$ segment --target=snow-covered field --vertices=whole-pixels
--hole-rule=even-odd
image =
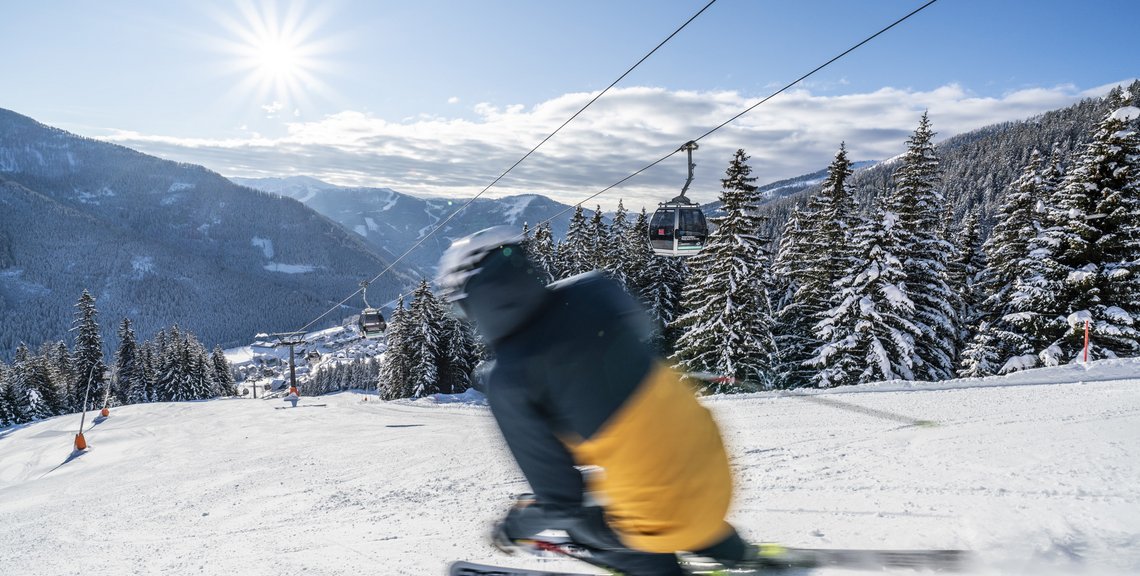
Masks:
[[[281,400],[228,399],[191,403],[138,405],[120,408],[85,434],[92,449],[65,464],[79,420],[74,414],[0,432],[0,574],[345,575],[442,574],[449,559],[492,561],[534,566],[581,568],[565,561],[502,556],[487,544],[486,531],[512,495],[528,488],[508,456],[486,408],[477,404],[427,401],[388,403],[358,393],[345,393],[319,398],[304,397],[297,409],[280,409]],[[978,551],[976,574],[1140,574],[1140,361],[1132,359],[1032,371],[1010,377],[934,384],[893,383],[825,393],[842,407],[776,394],[708,398],[727,440],[739,484],[732,519],[747,537],[793,545],[843,547],[962,547]],[[856,406],[939,423],[933,427],[915,427],[844,407]],[[853,574],[825,569],[818,574]]]

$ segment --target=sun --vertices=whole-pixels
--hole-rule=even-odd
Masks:
[[[272,0],[246,0],[237,5],[237,10],[219,14],[218,18],[226,31],[226,37],[221,43],[229,59],[228,71],[238,79],[237,90],[248,103],[273,114],[283,110],[298,110],[309,102],[312,97],[328,89],[317,75],[327,66],[323,59],[330,43],[318,40],[319,28],[324,19],[321,14],[307,10],[300,2],[283,3]]]
[[[292,82],[299,78],[303,72],[302,61],[299,55],[299,46],[288,38],[269,36],[271,37],[258,38],[256,45],[251,46],[252,51],[251,56],[256,62],[257,71],[265,79],[271,81]]]

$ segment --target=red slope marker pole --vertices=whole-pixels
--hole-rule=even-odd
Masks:
[[[1088,362],[1089,336],[1090,326],[1090,322],[1087,318],[1085,324],[1084,339],[1084,343],[1083,360],[1086,365]]]

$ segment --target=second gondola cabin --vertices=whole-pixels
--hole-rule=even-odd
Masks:
[[[686,152],[687,156],[688,175],[680,194],[668,202],[661,203],[651,218],[649,228],[649,238],[650,246],[656,255],[678,257],[697,255],[704,247],[709,234],[708,224],[699,204],[689,201],[685,194],[692,182],[695,165],[692,159],[692,152],[699,148],[695,141],[689,141],[677,150]]]
[[[375,308],[366,308],[360,314],[358,323],[361,334],[368,339],[376,339],[382,336],[386,328],[386,322],[380,310]]]
[[[649,241],[654,253],[661,256],[685,257],[697,254],[704,248],[709,232],[707,221],[699,205],[687,202],[682,196],[665,203],[661,203],[653,215],[649,227]]]

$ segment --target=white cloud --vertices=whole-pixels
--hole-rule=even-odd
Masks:
[[[110,140],[162,157],[201,164],[226,175],[252,177],[305,174],[336,184],[385,187],[422,196],[468,197],[480,191],[592,98],[590,93],[571,93],[531,106],[474,104],[475,119],[417,117],[394,123],[360,111],[345,111],[314,121],[288,122],[286,135],[277,138],[187,139],[118,132]],[[902,152],[923,111],[928,110],[939,140],[993,123],[1026,118],[1108,90],[1106,86],[1084,91],[1072,85],[1029,88],[997,97],[979,97],[960,85],[951,84],[927,92],[887,87],[867,93],[820,97],[805,89],[785,92],[702,140],[694,159],[698,166],[690,196],[703,203],[717,198],[719,181],[735,149],[743,148],[752,158],[753,173],[761,184],[825,168],[842,140],[855,160],[886,159]],[[759,97],[732,92],[672,91],[652,86],[613,89],[487,192],[488,197],[537,192],[567,203],[576,203],[670,153],[686,141],[700,136],[759,101]],[[628,208],[650,207],[675,195],[685,178],[684,158],[678,154],[586,204],[611,208],[623,197]]]
[[[282,110],[284,108],[284,104],[274,101],[272,103],[260,106],[268,116],[272,117]]]
[[[453,96],[449,98],[448,97],[447,102],[449,104],[457,104],[460,102],[460,98],[456,96]]]

